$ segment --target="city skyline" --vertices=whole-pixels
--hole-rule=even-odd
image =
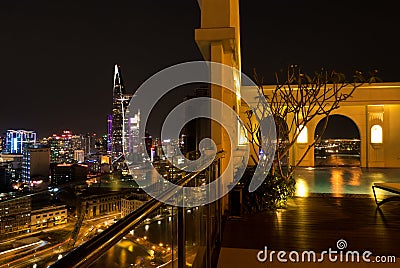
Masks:
[[[9,129],[30,129],[36,131],[41,138],[69,129],[76,133],[94,132],[102,135],[107,133],[107,116],[112,109],[113,70],[116,63],[121,66],[127,93],[134,92],[140,84],[157,71],[180,62],[203,59],[193,39],[194,29],[199,27],[200,10],[196,1],[142,2],[122,1],[116,4],[98,2],[81,4],[76,1],[56,2],[39,0],[34,2],[26,1],[2,2],[0,10],[0,27],[6,41],[0,45],[3,51],[0,81],[3,87],[2,96],[3,101],[0,107],[0,134]],[[351,71],[359,69],[365,72],[377,68],[383,81],[400,81],[396,68],[399,56],[394,42],[389,41],[396,25],[395,16],[390,16],[390,5],[381,2],[371,6],[352,1],[342,5],[340,1],[334,6],[327,8],[310,1],[267,3],[260,1],[249,3],[241,0],[242,64],[243,72],[251,76],[253,67],[268,80],[272,73],[292,63],[303,65],[306,71],[312,71],[323,67],[336,69],[350,75]],[[182,99],[186,93],[182,90],[175,99]]]

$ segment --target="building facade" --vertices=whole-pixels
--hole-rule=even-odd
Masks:
[[[133,193],[130,195],[126,197],[121,198],[121,216],[122,218],[134,211],[144,204],[148,199],[149,201],[149,195],[144,192],[144,191],[140,189],[139,188],[137,193]]]
[[[125,198],[121,199],[121,216],[122,218],[134,211],[138,208],[145,203],[145,201],[134,199],[136,198],[130,197],[129,198]]]
[[[6,140],[5,136],[0,135],[0,152],[5,152],[5,148]]]
[[[400,132],[400,124],[398,119],[400,116],[400,102],[399,98],[400,86],[400,82],[384,82],[380,83],[365,84],[359,87],[353,92],[352,97],[341,103],[339,108],[333,111],[330,116],[344,116],[354,123],[359,132],[359,141],[357,141],[357,146],[360,150],[360,166],[367,168],[396,168],[400,167],[400,148],[397,136],[392,134]],[[315,150],[311,150],[302,158],[308,147],[313,145],[318,124],[325,119],[325,115],[318,115],[312,119],[302,131],[290,152],[290,165],[296,165],[302,159],[300,166],[316,166]],[[275,89],[275,85],[264,85],[263,90],[266,95],[271,95],[271,92]],[[350,85],[344,89],[343,94],[349,94],[352,88]],[[254,88],[243,86],[241,90],[254,90]]]
[[[19,180],[22,179],[22,165],[23,155],[21,154],[0,154],[0,163],[1,165],[6,167],[7,177],[10,182],[14,182]]]
[[[67,222],[67,209],[65,205],[61,205],[63,206],[51,206],[36,210],[31,211],[31,232],[59,225],[66,224]]]
[[[51,181],[51,185],[55,186],[77,181],[82,180],[82,181],[86,180],[88,172],[88,166],[83,164],[78,164],[74,163],[76,164],[52,164],[50,170]]]
[[[30,232],[31,216],[31,198],[28,196],[18,197],[14,197],[7,194],[0,194],[0,237],[5,237]]]
[[[119,191],[116,192],[112,191],[105,191],[103,192],[97,191],[95,192],[91,192],[86,194],[86,196],[82,197],[82,208],[86,213],[85,217],[88,219],[94,218],[99,216],[120,213],[121,211],[121,198],[125,197],[125,194]]]
[[[124,143],[125,149],[126,151],[131,153],[131,157],[130,161],[135,162],[139,161],[140,163],[141,159],[140,155],[145,152],[146,148],[146,144],[143,141],[143,137],[140,137],[139,133],[140,123],[141,125],[140,115],[140,111],[136,114],[130,114],[128,119],[127,117],[126,121],[127,119],[127,124],[126,135],[129,135],[129,139],[125,139],[125,145]],[[129,110],[126,111],[129,113]]]
[[[33,180],[39,180],[48,181],[49,172],[50,166],[50,148],[46,147],[34,146],[30,146],[25,148],[23,152],[22,165],[22,178],[24,182],[29,183]]]
[[[85,154],[84,150],[79,149],[75,149],[77,150],[74,150],[74,161],[78,163],[83,163],[85,160]]]
[[[73,163],[74,159],[74,153],[73,142],[72,138],[73,136],[71,132],[69,131],[63,131],[63,134],[60,135],[54,134],[50,137],[47,140],[48,145],[50,148],[50,162],[53,163]]]
[[[36,134],[34,131],[20,130],[7,130],[6,137],[6,153],[11,154],[22,154],[23,152],[23,148],[29,145],[35,145],[36,143]]]

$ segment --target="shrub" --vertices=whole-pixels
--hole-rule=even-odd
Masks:
[[[284,208],[287,206],[287,202],[289,198],[293,197],[295,190],[295,180],[292,176],[286,179],[282,178],[278,172],[274,174],[269,173],[260,187],[255,191],[251,193],[248,191],[248,187],[255,169],[255,167],[247,167],[247,168],[240,182],[244,186],[243,197],[243,205],[245,213],[250,213],[263,211],[268,210],[275,210],[280,208]]]

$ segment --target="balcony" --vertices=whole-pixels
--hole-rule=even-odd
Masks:
[[[221,242],[223,213],[220,199],[207,205],[192,207],[176,207],[167,205],[153,198],[125,217],[119,220],[96,236],[67,253],[59,255],[58,259],[48,266],[51,267],[176,267],[213,267],[217,265],[219,249]],[[176,184],[182,186],[198,186],[206,178],[207,184],[220,175],[220,155],[215,158],[214,162],[205,170],[185,175]],[[161,199],[173,196],[174,192],[164,192]]]

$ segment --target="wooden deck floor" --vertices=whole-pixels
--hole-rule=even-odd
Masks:
[[[288,208],[277,212],[267,212],[236,219],[228,219],[224,228],[222,243],[222,248],[253,249],[261,250],[266,246],[272,250],[298,251],[311,250],[321,252],[330,248],[336,250],[336,243],[340,238],[347,241],[347,250],[370,251],[376,256],[387,255],[400,257],[400,202],[390,202],[382,206],[378,211],[374,200],[370,198],[339,197],[324,197],[311,197],[303,198],[297,197],[289,201]]]

